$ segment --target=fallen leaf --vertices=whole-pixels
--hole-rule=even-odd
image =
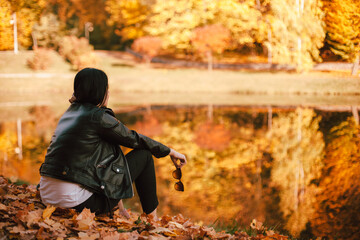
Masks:
[[[9,231],[12,233],[20,233],[25,231],[25,229],[22,225],[18,225],[14,227]]]
[[[185,227],[183,225],[173,221],[172,221],[168,222],[168,224],[169,228],[173,229],[176,228],[180,229],[185,230]]]
[[[92,240],[99,239],[100,235],[99,233],[96,233],[88,235],[88,233],[84,232],[79,232],[78,235],[81,240]]]
[[[166,235],[167,236],[176,236],[178,235],[167,228],[162,227],[158,227],[154,229],[149,231],[149,233],[162,233]]]
[[[31,228],[30,227],[34,224],[37,223],[41,220],[42,214],[42,210],[40,209],[33,211],[27,213],[26,220],[27,227]]]
[[[255,229],[260,231],[264,229],[263,224],[263,223],[258,221],[255,219],[253,219],[251,224],[250,225],[251,228]]]
[[[44,209],[42,216],[43,220],[44,219],[50,218],[50,217],[54,211],[55,211],[56,207],[50,205],[45,208],[47,209]]]
[[[82,212],[76,217],[75,221],[78,228],[82,230],[86,230],[90,228],[94,223],[95,213],[91,213],[90,209],[84,208]]]
[[[0,204],[0,210],[3,210],[5,211],[9,208],[5,207],[7,206],[1,203]]]

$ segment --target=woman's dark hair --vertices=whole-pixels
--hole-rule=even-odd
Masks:
[[[108,87],[108,79],[106,74],[101,70],[93,68],[84,68],[76,74],[74,81],[74,95],[76,98],[76,102],[85,103],[90,103],[96,105],[98,105],[102,103],[106,94]]]

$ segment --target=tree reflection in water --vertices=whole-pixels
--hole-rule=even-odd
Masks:
[[[269,108],[213,107],[210,118],[206,107],[154,107],[150,110],[118,113],[117,117],[131,128],[167,144],[187,154],[189,164],[184,167],[182,181],[187,191],[180,193],[174,190],[171,174],[173,167],[168,158],[155,159],[160,204],[159,212],[163,214],[175,214],[180,212],[187,217],[208,225],[216,221],[221,225],[235,222],[246,227],[254,218],[303,238],[310,238],[316,236],[326,236],[333,238],[360,239],[360,208],[360,131],[351,114],[347,113],[316,111],[309,109],[272,109],[272,115],[267,113]],[[17,178],[35,184],[39,179],[38,168],[43,160],[49,140],[48,133],[53,131],[56,121],[49,109],[33,110],[34,121],[23,122],[23,160],[18,160],[15,150],[17,146],[16,123],[2,123],[0,135],[0,173],[15,180]],[[134,210],[140,210],[133,198],[125,203]],[[40,113],[46,113],[46,118]]]

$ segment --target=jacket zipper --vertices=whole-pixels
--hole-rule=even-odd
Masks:
[[[107,167],[107,163],[111,161],[110,160],[115,156],[112,154],[111,155],[107,157],[96,166],[99,168],[105,168]]]
[[[130,181],[130,183],[132,191],[132,197],[134,197],[134,192],[133,185],[131,177],[131,175],[128,165],[126,161],[127,161],[124,155],[125,154],[122,154],[124,158],[124,159],[127,169]]]

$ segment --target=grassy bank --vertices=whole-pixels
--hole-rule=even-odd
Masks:
[[[333,73],[313,72],[301,74],[278,72],[254,72],[215,70],[211,72],[200,69],[160,69],[142,64],[138,64],[128,55],[120,53],[114,54],[98,51],[98,56],[100,61],[98,67],[104,70],[109,76],[111,94],[110,107],[120,107],[124,105],[159,104],[185,104],[194,105],[201,104],[242,105],[354,105],[360,105],[360,77],[352,77],[347,73]],[[25,51],[15,55],[11,52],[0,52],[0,107],[2,111],[0,118],[13,116],[13,112],[22,111],[33,105],[52,105],[56,112],[61,112],[68,106],[67,99],[72,94],[72,82],[75,74],[70,65],[63,61],[61,57],[54,52],[52,54],[53,63],[48,70],[35,72],[26,67],[26,59],[31,57],[32,51]],[[6,111],[11,115],[5,116]]]

